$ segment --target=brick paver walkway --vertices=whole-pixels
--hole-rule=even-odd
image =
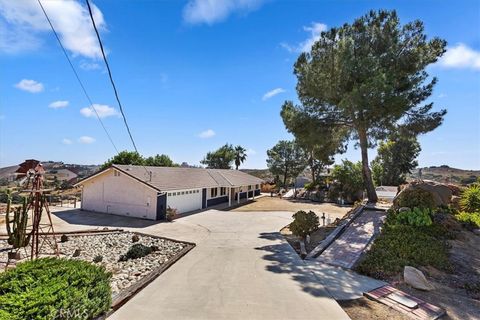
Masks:
[[[331,265],[343,267],[348,269],[352,268],[373,237],[378,234],[386,216],[385,212],[365,209],[365,211],[351,223],[339,238],[334,241],[321,255],[317,257],[317,260]]]

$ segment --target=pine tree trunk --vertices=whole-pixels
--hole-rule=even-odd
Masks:
[[[315,186],[316,184],[316,175],[313,156],[313,151],[310,155],[309,162],[311,170],[312,178],[312,186]]]
[[[373,181],[370,168],[369,169],[368,152],[368,141],[366,131],[365,129],[359,129],[358,132],[360,143],[361,152],[362,158],[362,173],[365,187],[367,191],[368,202],[377,202],[378,198],[376,192]]]

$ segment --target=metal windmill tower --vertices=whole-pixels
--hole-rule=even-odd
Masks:
[[[45,171],[42,164],[38,163],[34,169],[28,170],[27,175],[26,186],[24,192],[28,192],[29,194],[27,198],[27,210],[32,210],[31,224],[28,227],[31,234],[31,259],[38,258],[40,251],[44,245],[48,245],[53,249],[53,253],[58,256],[59,252],[52,220],[49,208],[46,194],[53,189],[44,189],[44,175]],[[42,221],[42,215],[44,210],[45,210],[47,221]]]

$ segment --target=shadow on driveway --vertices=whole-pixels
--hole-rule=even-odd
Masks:
[[[98,213],[77,209],[75,210],[52,211],[52,215],[56,216],[59,219],[71,225],[80,225],[96,227],[101,227],[106,226],[106,227],[129,228],[144,228],[164,222],[160,221],[147,220],[133,217],[129,217],[102,213]]]
[[[303,291],[317,297],[326,297],[331,298],[331,296],[322,284],[315,276],[301,258],[297,255],[293,249],[286,241],[280,233],[276,232],[269,233],[261,233],[259,238],[275,241],[280,241],[283,243],[278,243],[255,248],[257,250],[265,251],[263,258],[271,263],[266,266],[266,270],[278,274],[287,274],[300,285]]]

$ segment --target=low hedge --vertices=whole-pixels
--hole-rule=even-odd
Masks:
[[[18,264],[16,268],[0,274],[0,320],[46,319],[90,319],[108,311],[111,305],[111,293],[110,282],[111,274],[102,267],[83,261],[52,258],[43,258]]]
[[[430,265],[439,269],[448,270],[450,266],[448,258],[448,251],[445,236],[449,234],[442,226],[435,225],[419,227],[407,225],[390,225],[386,224],[381,233],[375,241],[370,249],[357,267],[357,271],[375,278],[383,279],[387,280],[391,277],[403,271],[404,266],[410,265],[414,267]]]

